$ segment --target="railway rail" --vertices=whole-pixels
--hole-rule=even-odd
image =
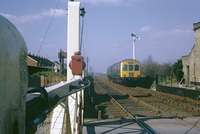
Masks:
[[[124,117],[128,118],[132,118],[143,127],[144,126],[148,126],[143,128],[148,132],[149,133],[157,133],[147,125],[141,120],[144,118],[163,118],[161,117],[177,119],[181,121],[179,122],[183,122],[183,121],[187,124],[192,126],[193,125],[183,120],[182,119],[182,118],[187,117],[194,116],[192,117],[199,116],[200,112],[198,106],[198,101],[194,108],[194,103],[192,107],[188,104],[181,104],[181,102],[186,103],[191,103],[191,101],[187,99],[184,99],[185,101],[181,101],[183,100],[183,98],[180,98],[172,95],[171,99],[169,102],[170,95],[158,92],[155,92],[147,89],[141,88],[138,87],[133,89],[134,88],[127,87],[117,84],[110,82],[109,81],[99,77],[96,80],[100,88],[104,90],[109,96],[113,98],[111,101],[115,107],[119,110]],[[178,104],[176,103],[171,103],[177,101],[175,100],[179,100]],[[148,128],[150,128],[150,131],[146,130]],[[194,126],[198,129],[200,129],[196,126]],[[156,96],[160,96],[161,97],[156,97]]]

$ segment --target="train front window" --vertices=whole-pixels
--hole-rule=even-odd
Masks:
[[[135,71],[139,71],[139,65],[135,65]]]
[[[123,71],[127,71],[127,65],[123,65]]]
[[[133,65],[129,65],[129,71],[133,71]]]

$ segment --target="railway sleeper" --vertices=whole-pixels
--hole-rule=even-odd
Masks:
[[[120,113],[123,117],[127,117],[127,112],[121,109]]]
[[[183,107],[181,108],[187,109],[193,111],[200,112],[200,109],[199,108],[195,108],[195,107],[184,104],[170,100],[157,96],[153,95],[151,96],[154,97],[154,98],[162,100],[167,102],[168,103],[172,104],[176,106]]]
[[[129,96],[131,99],[138,103],[140,103],[140,104],[148,109],[155,111],[157,114],[159,110],[158,110],[154,108],[148,104],[134,97],[130,96]]]
[[[187,98],[175,95],[165,93],[157,91],[156,92],[154,91],[149,90],[144,88],[138,87],[137,88],[139,89],[150,92],[158,94],[172,98],[179,100],[183,100],[181,101],[192,103],[200,106],[200,101],[194,100]]]
[[[157,108],[152,106],[149,104],[138,99],[134,97],[130,96],[130,98],[141,104],[143,106],[147,108],[148,109],[152,110],[157,114],[158,114],[162,117],[171,117],[171,116],[161,111]]]

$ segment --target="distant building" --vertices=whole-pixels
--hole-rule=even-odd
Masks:
[[[33,54],[28,54],[27,57],[27,63],[29,75],[32,75],[34,73],[44,71],[49,71],[47,70],[52,71],[59,72],[60,70],[60,63],[56,61],[52,62],[46,58],[39,56],[33,55],[35,54],[31,55]],[[66,53],[64,56],[62,55],[64,57],[63,59],[63,73],[66,72],[67,66],[68,65],[64,64],[64,60]]]
[[[29,75],[33,75],[31,74],[38,72],[51,70],[51,72],[54,68],[54,63],[49,60],[46,58],[42,57],[29,54],[27,56],[27,63]]]
[[[56,61],[54,63],[54,70],[55,72],[59,72],[60,68],[60,63]]]
[[[34,55],[28,54],[28,57],[34,60],[35,62],[36,60],[37,66],[37,67],[48,68],[52,68],[53,64],[53,62],[52,62],[46,58],[38,56],[36,56],[33,54]]]
[[[187,85],[194,84],[198,84],[199,86],[200,82],[200,22],[196,23],[194,23],[193,26],[195,34],[195,43],[190,53],[188,54],[190,55],[184,56],[182,58],[183,68],[185,83]]]

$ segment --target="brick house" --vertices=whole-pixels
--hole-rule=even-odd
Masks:
[[[36,56],[33,54],[34,55],[28,54],[28,57],[32,59],[32,63],[33,61],[33,60],[37,62],[34,62],[38,64],[35,66],[45,68],[50,68],[51,70],[53,63],[54,62],[52,62],[46,58],[38,56]]]
[[[28,71],[29,75],[33,75],[31,74],[38,72],[51,70],[51,72],[54,68],[52,67],[54,67],[54,63],[49,60],[46,58],[42,57],[29,54],[27,56],[27,61]]]
[[[183,68],[185,83],[187,86],[191,84],[198,84],[199,86],[200,82],[200,22],[196,23],[194,23],[193,26],[195,34],[195,43],[190,53],[188,54],[190,55],[184,56],[182,58]]]
[[[32,66],[37,67],[37,61],[32,58],[31,57],[27,55],[27,64],[28,66]]]

